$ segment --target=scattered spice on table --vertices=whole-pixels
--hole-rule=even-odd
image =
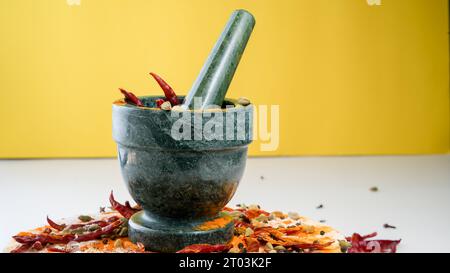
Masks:
[[[321,204],[317,206],[316,209],[321,209],[325,207],[323,206],[325,205]]]
[[[389,229],[396,229],[396,226],[391,225],[387,223],[386,222],[383,226],[384,228]]]
[[[94,219],[90,216],[86,215],[81,215],[77,218],[81,221],[84,222],[88,222]]]
[[[206,253],[217,252],[240,253],[254,252],[279,253],[335,252],[336,248],[340,251],[350,253],[395,253],[400,240],[383,240],[373,239],[378,233],[373,233],[365,236],[355,233],[350,237],[329,237],[334,231],[330,226],[315,224],[308,224],[308,219],[292,212],[287,214],[279,211],[269,212],[262,210],[259,205],[249,205],[241,204],[235,209],[225,207],[220,218],[204,223],[201,228],[216,228],[233,221],[235,228],[235,233],[230,243],[219,245],[199,244],[187,246],[177,252],[182,253]],[[22,232],[13,237],[19,245],[10,252],[16,253],[40,251],[64,253],[92,251],[103,252],[117,252],[117,248],[125,252],[141,253],[146,252],[141,242],[133,243],[128,238],[128,218],[142,209],[137,206],[132,207],[128,201],[123,204],[117,202],[111,191],[110,200],[113,210],[102,213],[102,219],[79,219],[79,223],[69,224],[59,224],[47,217],[49,225],[35,230],[38,233],[28,232]]]
[[[351,247],[348,249],[348,253],[394,253],[397,251],[397,247],[401,240],[380,240],[378,239],[368,240],[377,236],[376,232],[363,236],[357,233],[355,233],[350,237],[345,238],[351,243]]]
[[[378,192],[379,191],[378,187],[371,187],[370,190],[372,192]]]

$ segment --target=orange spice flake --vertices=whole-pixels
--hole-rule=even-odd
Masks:
[[[225,215],[227,216],[220,217],[210,221],[205,222],[195,228],[195,230],[199,230],[204,231],[209,230],[222,228],[232,221],[232,217]]]

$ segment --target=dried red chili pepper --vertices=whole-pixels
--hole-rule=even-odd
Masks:
[[[10,251],[10,253],[21,253],[25,252],[31,248],[31,244],[24,244]]]
[[[143,106],[143,104],[141,100],[136,96],[132,93],[125,90],[121,88],[119,88],[120,92],[125,96],[125,101],[129,103],[135,104],[137,106]]]
[[[246,210],[243,212],[246,218],[250,220],[251,220],[261,215],[262,214],[266,216],[268,216],[271,214],[263,210],[257,209],[259,210]]]
[[[179,105],[180,103],[178,98],[176,94],[172,88],[159,76],[156,74],[152,72],[149,74],[155,79],[162,89],[163,90],[167,100],[171,103],[172,106]]]
[[[100,220],[94,221],[87,223],[73,224],[68,227],[68,229],[75,229],[83,227],[89,225],[93,225],[95,224],[99,226],[100,227],[104,227],[108,225],[113,222],[117,221],[120,218],[116,216],[113,216],[105,220]]]
[[[257,238],[247,237],[245,238],[246,246],[246,250],[249,252],[258,252],[261,245],[258,239]]]
[[[98,239],[102,236],[110,233],[122,224],[122,220],[118,220],[98,230],[93,232],[80,235],[67,234],[63,235],[53,235],[42,233],[44,234],[34,234],[22,236],[12,236],[16,241],[20,243],[30,245],[36,243],[34,242],[39,242],[44,245],[47,244],[66,244],[71,241],[75,241],[80,242]]]
[[[134,214],[140,210],[136,209],[132,208],[128,201],[127,203],[126,201],[125,205],[120,204],[120,203],[115,200],[113,195],[113,191],[111,191],[110,198],[109,197],[110,203],[113,209],[118,211],[122,216],[128,219]]]
[[[19,236],[13,236],[13,240],[14,239],[18,242],[24,244],[32,244],[38,241],[43,244],[66,244],[74,239],[75,239],[75,235],[70,234],[62,235],[37,234],[31,234],[33,235]]]
[[[179,253],[202,253],[221,252],[225,252],[229,250],[233,246],[229,245],[218,245],[200,244],[193,244],[195,245],[190,245],[176,252]]]
[[[38,241],[36,241],[36,242],[32,244],[31,248],[35,250],[39,250],[38,251],[43,249],[44,247],[42,243]]]
[[[54,247],[49,247],[46,249],[48,252],[63,253],[69,253],[71,252],[65,249],[62,249]]]
[[[53,221],[47,216],[47,221],[50,226],[55,229],[59,231],[65,230],[63,229],[67,226],[65,224],[61,224],[61,225],[58,224]]]
[[[319,250],[329,246],[334,243],[334,241],[330,241],[322,244],[318,243],[306,244],[308,243],[299,244],[295,244],[289,247],[291,247],[299,249],[317,249]]]
[[[107,226],[93,232],[79,235],[76,236],[73,241],[80,242],[88,241],[97,239],[104,235],[111,233],[112,231],[121,225],[122,225],[123,222],[120,220],[118,220]]]

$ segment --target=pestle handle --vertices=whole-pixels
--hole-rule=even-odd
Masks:
[[[221,106],[240,60],[248,41],[255,24],[255,20],[252,14],[244,10],[235,10],[232,14],[226,26],[211,52],[200,73],[184,101],[183,106],[190,109],[206,109],[212,106]],[[202,97],[201,105],[194,104],[194,98]]]

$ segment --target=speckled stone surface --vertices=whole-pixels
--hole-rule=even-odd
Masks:
[[[241,140],[174,140],[171,135],[171,128],[178,118],[171,115],[171,111],[164,111],[155,108],[139,108],[131,105],[114,103],[113,108],[113,136],[118,146],[118,156],[124,181],[133,199],[144,208],[145,213],[132,218],[130,222],[130,238],[135,241],[140,241],[151,250],[167,252],[192,243],[214,243],[226,241],[232,233],[232,227],[213,230],[207,232],[193,231],[191,227],[214,218],[233,196],[244,171],[247,154],[247,147],[252,139],[252,120],[253,106],[237,105],[231,109],[213,110],[219,113],[228,113],[236,116],[240,114],[244,117],[245,131]],[[154,100],[160,97],[141,97],[145,106],[154,107]],[[192,114],[191,132],[194,136],[194,114]],[[204,126],[213,116],[201,118]],[[227,120],[226,115],[222,122],[225,129]],[[237,118],[234,118],[233,127],[238,124]]]
[[[190,109],[205,109],[211,105],[221,105],[224,99],[229,86],[242,56],[255,24],[255,20],[252,14],[244,10],[235,10],[231,16],[226,26],[205,63],[198,77],[194,83],[183,104]],[[196,105],[193,99],[197,97],[202,97],[202,105]]]
[[[145,212],[138,212],[129,220],[129,236],[132,241],[143,243],[146,247],[147,250],[161,252],[175,252],[189,245],[206,243],[211,244],[224,244],[228,242],[232,239],[234,232],[234,223],[231,219],[224,227],[215,228],[208,230],[199,230],[195,227],[201,224],[201,222],[193,221],[185,221],[172,219],[168,222],[164,222],[159,219],[157,220],[152,219],[145,214]]]

